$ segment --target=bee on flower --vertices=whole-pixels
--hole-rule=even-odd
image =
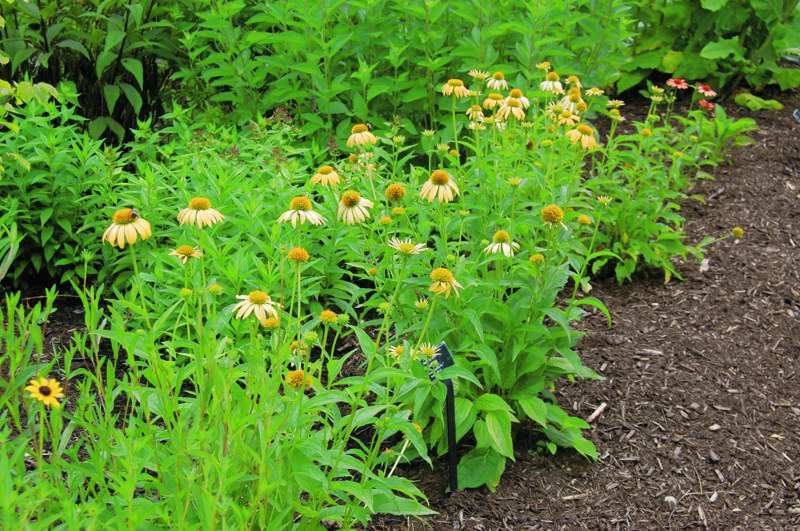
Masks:
[[[207,226],[211,226],[224,220],[224,216],[220,212],[213,208],[210,200],[205,197],[195,197],[190,200],[188,207],[180,210],[177,219],[181,225],[185,224],[194,225],[201,229]]]
[[[102,236],[102,240],[123,249],[126,244],[132,245],[136,242],[138,238],[145,240],[151,236],[152,232],[150,224],[144,218],[140,217],[137,209],[133,208],[123,208],[116,211],[113,216],[111,225],[105,230]]]
[[[346,224],[351,225],[361,223],[370,217],[369,208],[373,207],[372,201],[362,197],[357,191],[350,190],[343,193],[340,200],[337,213],[337,218]]]
[[[431,202],[438,200],[439,202],[448,203],[453,201],[454,197],[459,195],[459,190],[457,185],[446,170],[438,169],[431,173],[430,177],[423,185],[420,191],[419,196]]]
[[[405,255],[417,255],[427,250],[428,249],[424,243],[415,243],[410,239],[401,239],[394,237],[388,241],[389,247]]]
[[[546,92],[549,92],[555,94],[563,94],[564,90],[562,85],[560,82],[560,78],[557,72],[553,71],[549,71],[546,75],[545,80],[540,83],[540,89]]]
[[[58,409],[61,405],[59,399],[63,397],[64,393],[60,384],[57,380],[44,377],[30,380],[29,385],[24,388],[29,393],[30,397],[43,403],[46,407],[50,407]]]
[[[324,165],[319,167],[316,173],[310,179],[311,183],[321,185],[326,187],[339,185],[340,180],[340,176],[332,166],[328,165]]]
[[[583,149],[589,150],[598,147],[598,144],[595,135],[594,129],[585,124],[581,124],[577,128],[569,130],[566,134],[567,137],[573,145],[579,143]]]
[[[181,245],[176,248],[169,253],[169,255],[178,258],[184,266],[190,258],[198,258],[203,256],[202,252],[199,248],[188,245]]]
[[[302,225],[307,221],[313,225],[323,225],[326,221],[324,217],[313,210],[313,206],[311,200],[306,196],[296,196],[290,201],[289,209],[280,215],[277,221],[280,223],[291,223],[292,227],[296,227],[298,222]]]
[[[484,81],[489,77],[489,73],[486,71],[478,69],[471,69],[468,73],[468,75],[477,81]]]
[[[450,79],[441,87],[442,94],[446,96],[453,96],[456,98],[465,98],[469,96],[470,92],[464,85],[463,81],[459,79]]]
[[[447,299],[450,295],[452,291],[457,296],[459,295],[458,290],[464,288],[455,278],[452,272],[446,268],[439,267],[433,270],[430,274],[430,278],[432,282],[429,288],[429,291],[436,294],[443,294]]]
[[[498,90],[504,90],[508,89],[508,84],[502,71],[495,71],[492,75],[486,84],[489,89]]]
[[[357,146],[369,146],[377,143],[377,138],[371,132],[366,124],[360,123],[351,127],[351,133],[345,145],[349,148]]]
[[[687,83],[685,79],[679,78],[671,78],[666,81],[666,86],[679,90],[685,90],[689,88],[689,84]]]
[[[496,254],[501,253],[507,257],[512,257],[519,248],[519,244],[512,241],[510,234],[504,230],[497,230],[492,238],[492,242],[484,248],[484,253],[489,254]]]
[[[281,307],[280,303],[273,301],[265,291],[255,290],[246,295],[237,295],[236,298],[240,301],[233,307],[233,311],[237,319],[245,319],[252,314],[260,321],[267,319],[267,317],[278,317],[278,313],[277,308]]]
[[[481,106],[477,104],[473,104],[467,109],[466,114],[471,120],[478,122],[482,121],[484,118],[483,112]]]

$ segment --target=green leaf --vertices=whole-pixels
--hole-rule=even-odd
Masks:
[[[528,398],[517,400],[524,413],[533,421],[545,427],[548,427],[547,414],[547,406],[544,401],[537,397]]]
[[[458,465],[458,489],[475,488],[485,485],[494,493],[505,468],[506,458],[501,455],[490,448],[474,448],[462,457]]]
[[[704,9],[715,12],[719,10],[727,4],[728,0],[701,0],[701,4]]]
[[[678,69],[682,62],[684,57],[684,53],[679,51],[671,50],[662,56],[661,65],[661,71],[668,73],[674,73]]]
[[[120,83],[120,86],[127,99],[132,106],[136,115],[138,116],[140,112],[143,102],[138,90],[133,86],[127,83]]]
[[[513,444],[511,434],[511,422],[507,414],[497,411],[491,411],[486,414],[485,421],[489,437],[493,448],[502,455],[513,460],[514,459],[513,448]]]
[[[735,96],[734,100],[738,105],[743,106],[752,111],[758,111],[766,109],[778,110],[783,109],[783,105],[779,101],[772,99],[766,100],[747,92],[742,92]]]
[[[88,51],[82,43],[78,41],[71,39],[65,39],[55,44],[55,46],[65,48],[71,49],[78,52],[82,55],[88,60],[90,59],[90,55]]]
[[[800,87],[800,68],[776,68],[772,73],[774,79],[779,85],[782,91]]]
[[[105,84],[103,87],[103,91],[107,107],[108,113],[113,115],[115,107],[117,101],[120,95],[120,89],[118,86],[110,84]]]
[[[727,39],[722,39],[718,41],[708,43],[700,52],[700,56],[706,59],[722,59],[732,55],[735,60],[744,60],[745,49],[740,45],[737,38],[731,38]]]
[[[132,58],[126,58],[121,61],[124,68],[133,75],[137,82],[139,86],[139,88],[143,90],[143,68],[142,64],[138,59]]]
[[[495,394],[489,393],[484,393],[475,400],[474,404],[477,409],[481,411],[511,411],[511,408],[507,402],[501,397]]]

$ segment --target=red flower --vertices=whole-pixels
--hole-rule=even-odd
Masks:
[[[710,98],[717,96],[717,93],[712,89],[710,85],[706,84],[699,84],[697,87],[697,91],[705,97]]]
[[[707,99],[702,99],[698,101],[699,105],[708,111],[713,111],[715,108],[715,104],[706,100]]]
[[[666,81],[666,85],[676,89],[683,90],[687,89],[689,86],[685,80],[681,78],[671,78]]]

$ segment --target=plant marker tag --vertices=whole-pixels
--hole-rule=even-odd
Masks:
[[[451,493],[456,492],[458,488],[456,442],[455,410],[454,389],[453,384],[451,379],[446,379],[442,381],[446,388],[446,405],[445,403],[447,429],[449,468],[449,484]],[[419,360],[427,369],[429,377],[432,381],[436,380],[439,374],[446,368],[454,365],[454,360],[445,342],[438,346],[436,355],[429,359]]]

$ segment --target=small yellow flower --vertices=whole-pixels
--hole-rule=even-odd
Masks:
[[[369,127],[364,123],[354,125],[351,129],[351,134],[346,143],[346,147],[363,146],[373,145],[377,143],[377,138],[370,132]]]
[[[458,151],[454,149],[450,149],[448,152],[449,155],[453,157],[459,157],[459,155]]]
[[[423,185],[420,191],[419,195],[430,202],[436,201],[447,203],[453,201],[454,197],[459,195],[459,189],[455,182],[450,176],[448,172],[442,169],[437,169],[431,173],[430,177]]]
[[[423,130],[421,134],[422,136],[427,138],[431,138],[435,135],[435,131],[434,130],[426,129],[424,130]]]
[[[560,78],[556,71],[551,71],[547,73],[545,80],[540,83],[540,89],[546,92],[549,92],[555,94],[563,94],[564,90],[562,85],[559,80]]]
[[[276,308],[280,308],[281,305],[277,302],[272,300],[266,292],[258,290],[254,290],[247,295],[237,295],[236,298],[240,301],[234,306],[233,310],[237,319],[246,319],[250,314],[254,314],[259,321],[263,321],[268,316],[277,317],[278,313]]]
[[[569,77],[568,75],[566,82],[576,88],[580,89],[582,86],[579,78],[575,75],[570,75]]]
[[[193,295],[193,291],[192,289],[187,287],[183,287],[179,292],[179,297],[183,299],[188,299]]]
[[[591,217],[585,214],[580,214],[577,219],[578,223],[584,225],[589,225],[593,224]]]
[[[519,187],[524,184],[526,180],[518,176],[508,177],[507,182],[508,184],[513,187]]]
[[[550,204],[541,209],[541,216],[543,221],[548,224],[553,225],[561,223],[564,217],[564,213],[562,209],[558,206],[554,204]]]
[[[441,88],[443,95],[448,96],[452,95],[457,98],[464,98],[469,96],[469,91],[464,85],[463,81],[459,79],[449,79]]]
[[[303,262],[307,262],[310,258],[308,251],[302,247],[294,247],[288,251],[287,255],[289,260],[298,263]]]
[[[199,248],[188,245],[181,245],[169,253],[170,256],[174,256],[180,260],[182,264],[186,264],[189,258],[198,258],[203,256],[202,252]]]
[[[617,108],[613,108],[609,110],[609,115],[611,119],[617,122],[621,122],[625,121],[625,119]]]
[[[286,384],[293,389],[310,388],[313,384],[313,379],[310,375],[306,375],[304,370],[300,369],[288,371],[286,378]]]
[[[384,215],[378,219],[378,223],[383,226],[387,226],[391,224],[392,223],[392,219],[389,215]]]
[[[571,130],[566,133],[567,137],[573,145],[579,142],[583,149],[592,149],[597,147],[598,145],[593,129],[589,126],[585,124],[581,124],[576,128]]]
[[[648,137],[652,136],[653,133],[651,128],[647,127],[646,127],[641,130],[641,135],[644,137]]]
[[[473,104],[467,109],[466,113],[467,117],[474,121],[479,122],[483,120],[484,118],[483,112],[481,106],[477,104]]]
[[[509,233],[504,230],[497,230],[493,236],[492,242],[484,248],[484,253],[489,254],[496,254],[501,253],[507,257],[512,257],[519,248],[519,244],[513,242]]]
[[[543,254],[541,253],[535,253],[530,256],[529,261],[534,264],[540,264],[544,262],[545,258]]]
[[[407,210],[403,207],[393,207],[391,211],[394,216],[400,216],[405,215],[406,211]]]
[[[420,356],[423,356],[427,358],[432,358],[439,353],[439,347],[430,343],[422,343],[412,351],[412,357],[416,358]]]
[[[389,246],[402,254],[409,255],[417,255],[427,250],[426,244],[420,243],[415,243],[410,239],[404,239],[402,240],[394,237],[389,240],[388,244]]]
[[[482,81],[488,78],[490,74],[486,71],[477,69],[471,69],[468,73],[469,76],[478,81]]]
[[[280,318],[277,316],[270,316],[265,319],[259,321],[261,326],[265,328],[270,331],[275,330],[280,326]]]
[[[508,84],[503,73],[497,70],[487,82],[486,84],[488,88],[496,90],[504,90],[508,89]]]
[[[223,292],[223,288],[220,284],[215,282],[215,283],[210,284],[207,289],[209,293],[213,296],[218,296],[222,294]]]
[[[510,97],[505,100],[503,105],[498,110],[495,117],[499,120],[507,120],[510,116],[514,116],[518,120],[524,120],[525,116],[525,112],[522,103],[519,99]]]
[[[607,106],[610,108],[617,108],[617,109],[625,105],[624,101],[616,99],[612,99],[607,102]]]
[[[41,377],[38,380],[33,378],[25,389],[29,394],[31,398],[35,399],[41,402],[47,407],[60,408],[61,406],[59,399],[64,396],[63,389],[57,380]]]
[[[334,311],[326,309],[321,312],[319,316],[320,322],[330,325],[336,324],[338,320],[338,315]]]
[[[586,96],[589,97],[595,97],[600,96],[604,94],[603,90],[597,87],[592,87],[585,91]]]
[[[580,121],[579,115],[573,113],[569,110],[565,109],[556,117],[557,121],[560,125],[564,125],[573,126]]]
[[[367,270],[368,275],[373,276],[375,276],[378,272],[378,271],[377,267],[373,267],[375,266],[371,267]]]
[[[551,67],[551,63],[549,61],[546,61],[536,64],[536,68],[545,71],[549,71]]]
[[[116,211],[113,216],[111,225],[103,232],[102,240],[117,246],[121,249],[125,247],[126,243],[132,245],[140,238],[144,240],[150,237],[152,233],[150,224],[144,219],[140,217],[137,210],[132,208],[123,208]]]
[[[339,203],[337,214],[338,219],[349,225],[361,223],[370,217],[369,209],[374,205],[371,201],[364,198],[357,192],[351,190],[343,193]]]
[[[731,231],[733,237],[738,240],[744,237],[745,233],[744,229],[739,226],[735,226]]]
[[[607,206],[612,202],[612,198],[608,196],[602,195],[597,197],[597,201],[603,205],[603,206]]]
[[[406,194],[406,190],[404,184],[395,183],[391,183],[386,189],[385,193],[386,199],[390,202],[397,202],[403,199]]]
[[[405,348],[401,345],[393,345],[388,348],[388,353],[393,357],[397,358],[401,357],[404,352],[405,352]]]
[[[224,220],[224,216],[220,212],[213,208],[209,199],[205,197],[195,197],[190,200],[188,207],[180,210],[177,219],[181,225],[185,224],[194,225],[201,229],[207,226],[211,226]]]
[[[334,168],[329,165],[324,165],[319,167],[316,173],[311,178],[311,184],[318,184],[324,186],[337,186],[340,181],[340,177]]]
[[[280,215],[277,221],[280,223],[291,223],[292,227],[296,227],[298,222],[302,225],[307,221],[314,225],[321,225],[325,223],[325,218],[321,215],[313,210],[313,206],[311,200],[306,196],[296,196],[290,201],[289,209]]]
[[[490,93],[487,97],[483,102],[483,107],[486,109],[492,109],[496,107],[500,107],[503,103],[505,99],[502,94],[498,93]]]
[[[459,295],[458,290],[463,287],[455,278],[452,272],[445,268],[440,267],[433,270],[430,275],[432,282],[429,288],[430,291],[436,294],[444,294],[447,299],[452,291],[457,295]]]

